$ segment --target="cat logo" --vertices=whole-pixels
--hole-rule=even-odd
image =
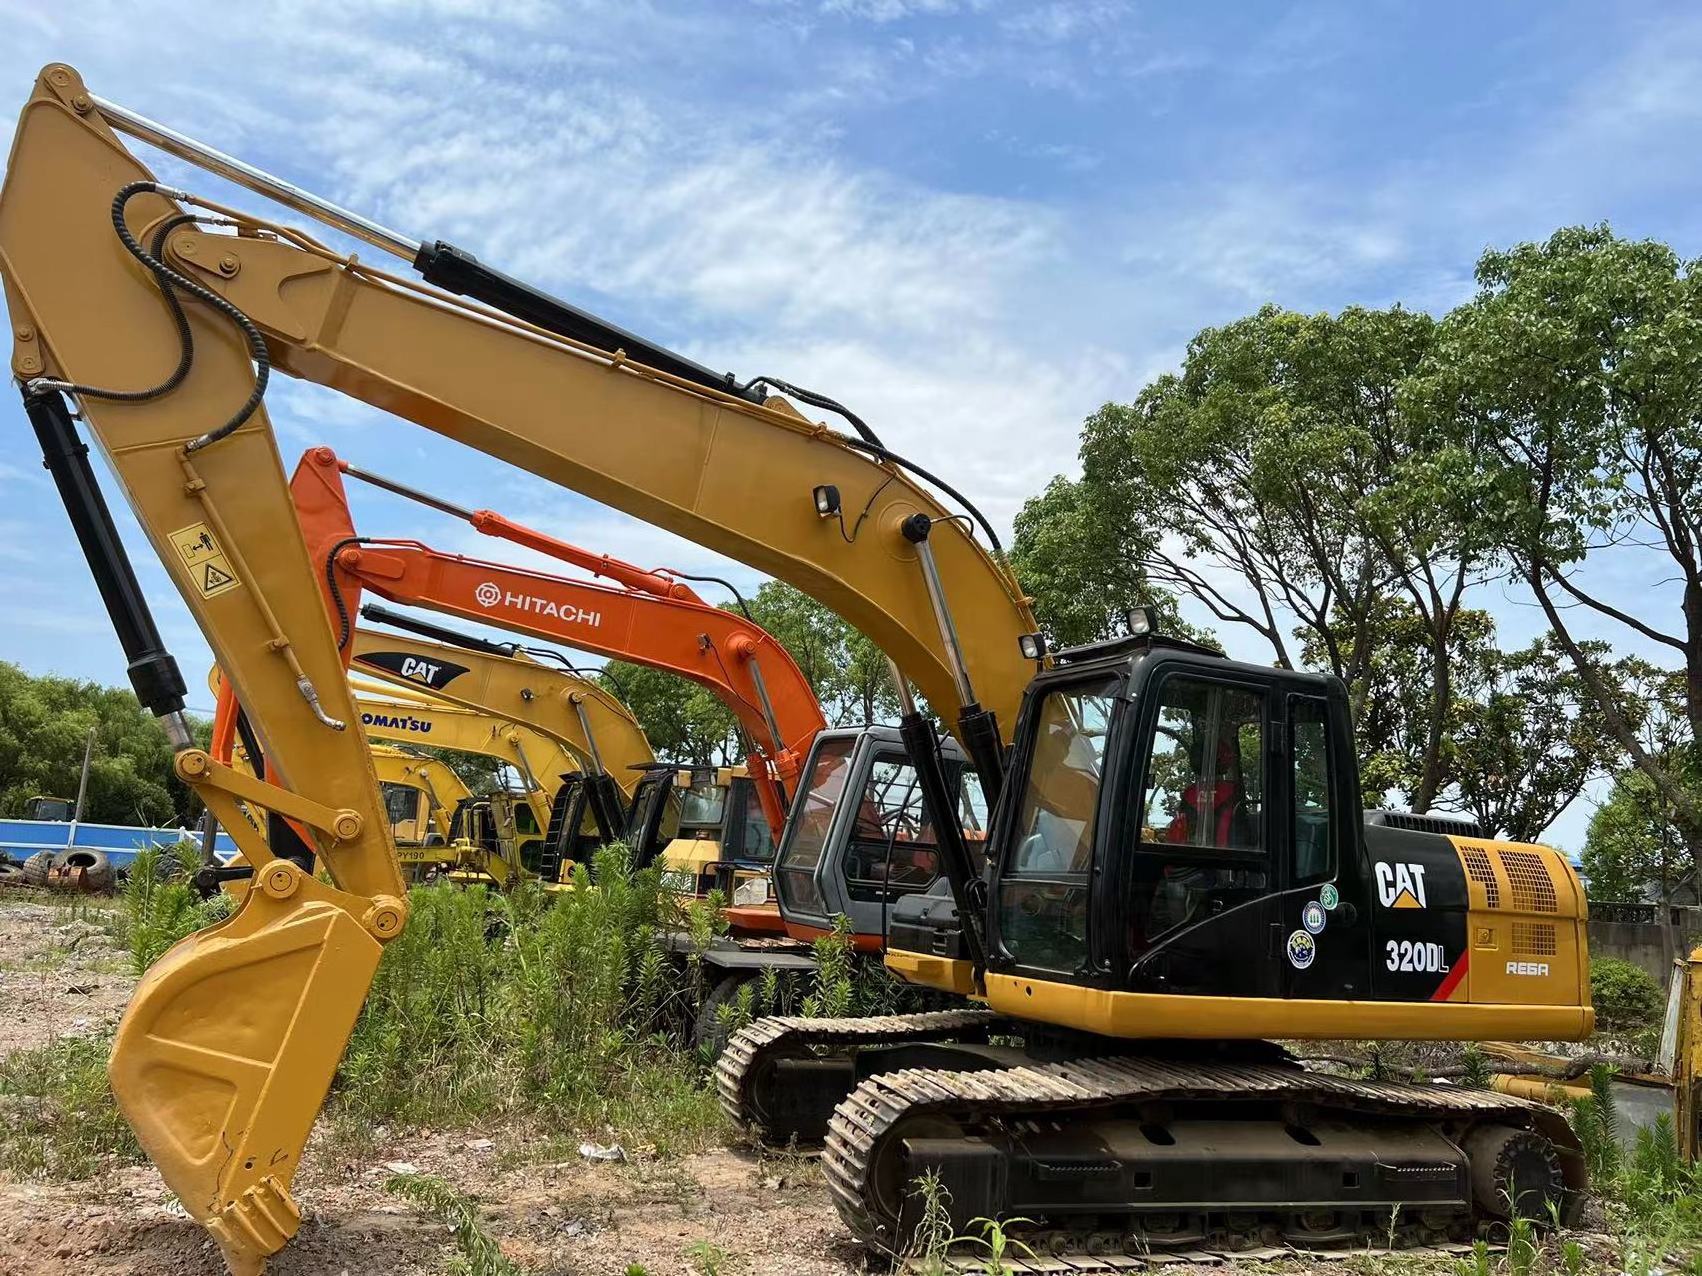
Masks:
[[[429,685],[440,670],[441,666],[422,659],[408,657],[403,660],[400,672],[403,676],[415,679]]]
[[[361,651],[355,657],[355,663],[382,670],[436,690],[442,690],[460,676],[469,672],[469,668],[446,660],[431,660],[403,651]]]
[[[1424,882],[1425,867],[1417,864],[1379,862],[1374,866],[1379,900],[1383,907],[1394,909],[1423,909],[1427,907]]]

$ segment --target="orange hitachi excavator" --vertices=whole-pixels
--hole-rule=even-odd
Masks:
[[[1253,1236],[1320,1244],[1456,1242],[1511,1216],[1569,1218],[1585,1183],[1578,1141],[1558,1114],[1515,1097],[1456,1087],[1373,1083],[1304,1068],[1272,1039],[1578,1039],[1590,1033],[1585,895],[1565,856],[1424,817],[1363,811],[1347,694],[1337,678],[1243,664],[1139,626],[1111,642],[1048,654],[991,528],[959,494],[885,444],[840,404],[773,379],[723,376],[484,266],[452,245],[403,237],[98,97],[69,65],[39,74],[17,127],[0,202],[0,266],[26,410],[130,663],[132,686],[171,738],[176,766],[257,867],[239,911],[174,946],[141,980],[117,1032],[109,1070],[117,1102],[166,1182],[216,1238],[232,1272],[254,1276],[300,1225],[290,1183],[384,946],[406,925],[407,906],[373,768],[355,722],[323,559],[302,540],[263,400],[273,370],[325,384],[790,582],[867,634],[958,737],[992,804],[982,862],[970,852],[933,720],[907,703],[899,735],[931,819],[943,887],[893,903],[885,962],[901,978],[958,997],[961,1009],[872,1019],[759,1020],[733,1037],[716,1071],[725,1104],[767,1131],[824,1132],[823,1173],[846,1227],[869,1248],[902,1254],[916,1220],[913,1181],[929,1175],[947,1190],[953,1215],[997,1216],[1078,1271],[1155,1248],[1229,1250]],[[271,779],[237,775],[197,748],[184,717],[184,679],[162,646],[65,399],[75,397],[127,500],[249,715]],[[337,253],[296,229],[158,182],[118,139],[122,130],[410,262],[422,281]],[[298,820],[335,884],[320,882],[243,830],[241,801]],[[1228,819],[1177,820],[1188,787],[1238,806]],[[767,387],[845,417],[855,435],[810,422]]]
[[[803,757],[826,724],[814,690],[786,649],[745,614],[708,605],[674,571],[647,571],[606,554],[595,554],[487,510],[471,511],[352,466],[322,446],[306,451],[290,485],[309,553],[322,561],[337,617],[339,641],[347,643],[364,588],[385,598],[670,672],[706,687],[732,711],[747,742],[749,789],[737,784],[720,801],[721,809],[741,817],[752,795],[771,834],[750,853],[727,848],[732,883],[766,874],[785,821],[789,797]],[[615,586],[521,569],[437,551],[417,541],[358,534],[344,490],[344,477],[359,479],[457,517],[487,535],[535,550],[617,582]],[[705,827],[662,852],[668,868],[696,884],[714,879],[723,856],[719,828]]]

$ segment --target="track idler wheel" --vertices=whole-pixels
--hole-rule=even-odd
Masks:
[[[1463,1144],[1469,1159],[1471,1184],[1476,1203],[1483,1212],[1497,1219],[1523,1218],[1538,1223],[1550,1223],[1555,1216],[1563,1216],[1568,1195],[1557,1150],[1547,1138],[1536,1131],[1489,1124],[1472,1130]]]

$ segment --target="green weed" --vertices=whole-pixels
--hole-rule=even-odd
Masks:
[[[91,1038],[61,1038],[39,1047],[15,1051],[0,1060],[0,1168],[21,1177],[86,1179],[113,1161],[139,1161],[141,1152],[110,1091],[106,1073],[110,1036]]]
[[[521,1276],[521,1269],[502,1254],[499,1246],[484,1228],[475,1203],[443,1180],[430,1176],[401,1173],[386,1180],[385,1189],[402,1197],[449,1226],[461,1252],[451,1264],[450,1271],[456,1276]]]
[[[912,1182],[909,1196],[919,1204],[920,1215],[908,1248],[912,1271],[919,1276],[946,1276],[945,1258],[955,1238],[950,1216],[950,1193],[940,1181],[937,1171],[931,1169]]]
[[[198,860],[190,857],[199,855],[191,843],[162,848],[149,846],[136,853],[124,888],[118,938],[130,950],[132,970],[139,976],[180,939],[231,914],[233,897],[221,894],[203,902],[188,884],[187,873]]]
[[[668,1153],[696,1150],[719,1135],[723,1123],[712,1095],[701,1086],[694,1061],[667,1041],[663,1030],[673,1017],[667,965],[658,956],[657,934],[684,924],[677,902],[662,886],[659,869],[633,872],[623,847],[600,852],[593,871],[576,865],[574,890],[554,893],[528,886],[506,896],[445,885],[414,889],[409,927],[387,948],[334,1089],[333,1110],[367,1120],[444,1125],[526,1111],[601,1138],[605,1129]]]
[[[686,1248],[685,1255],[700,1276],[721,1276],[729,1256],[724,1248],[710,1241],[701,1239],[694,1242]]]

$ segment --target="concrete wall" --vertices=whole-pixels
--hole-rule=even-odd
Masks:
[[[1657,923],[1634,923],[1591,919],[1588,925],[1589,952],[1592,958],[1611,957],[1627,961],[1644,969],[1665,988],[1670,971],[1672,958],[1675,952],[1683,951],[1686,935],[1683,929],[1672,928],[1670,941],[1663,932],[1668,929]]]

